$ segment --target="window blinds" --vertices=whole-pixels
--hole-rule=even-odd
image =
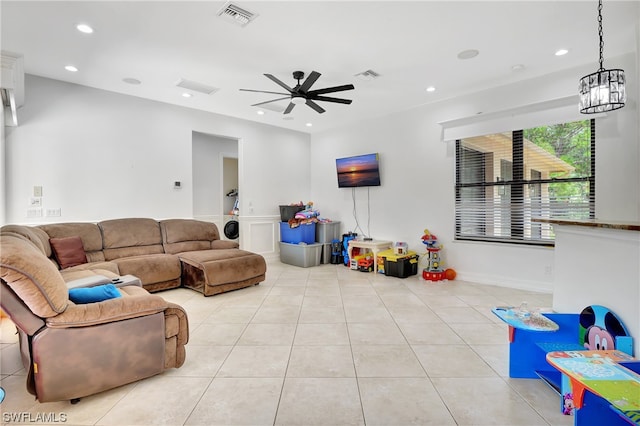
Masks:
[[[529,243],[534,244],[551,244],[554,239],[552,226],[532,221],[535,217],[584,219],[592,216],[594,208],[594,167],[595,125],[593,120],[556,126],[548,126],[531,129],[464,138],[456,142],[456,238],[461,239],[472,239]]]

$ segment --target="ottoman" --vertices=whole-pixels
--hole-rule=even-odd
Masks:
[[[202,293],[205,297],[258,284],[266,278],[266,263],[262,255],[238,249],[213,249],[178,253],[182,266],[182,285]]]

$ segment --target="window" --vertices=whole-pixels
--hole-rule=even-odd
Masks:
[[[574,219],[594,218],[595,191],[595,119],[574,122],[461,139],[456,141],[456,239],[535,244],[553,244],[554,238],[552,225],[532,221],[533,218]]]

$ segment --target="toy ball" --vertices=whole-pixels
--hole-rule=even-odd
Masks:
[[[456,271],[453,269],[449,268],[445,270],[445,278],[448,280],[454,280],[456,276]]]

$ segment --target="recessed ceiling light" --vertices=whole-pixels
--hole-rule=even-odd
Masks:
[[[560,49],[555,52],[555,56],[561,56],[566,55],[569,51],[566,49]]]
[[[141,83],[141,81],[137,79],[133,78],[123,78],[122,81],[128,84],[135,85],[140,85]]]
[[[262,110],[258,110],[257,113],[259,115],[263,115],[266,113]]]
[[[83,33],[90,34],[94,32],[93,28],[86,24],[78,24],[76,27],[78,31],[82,32]]]
[[[430,86],[426,88],[426,91],[429,92],[433,92],[437,89],[433,86]]]
[[[182,92],[182,96],[186,98],[191,98],[193,95],[189,93],[185,93],[187,92],[183,93]]]
[[[467,50],[461,51],[457,56],[458,58],[463,60],[468,59],[470,59],[476,57],[479,53],[479,51],[475,49],[469,49]]]
[[[306,124],[307,127],[312,127],[313,125],[313,124],[309,122],[307,123]]]
[[[73,72],[77,72],[78,70],[78,68],[72,65],[69,65],[65,66],[65,68],[67,71]]]

